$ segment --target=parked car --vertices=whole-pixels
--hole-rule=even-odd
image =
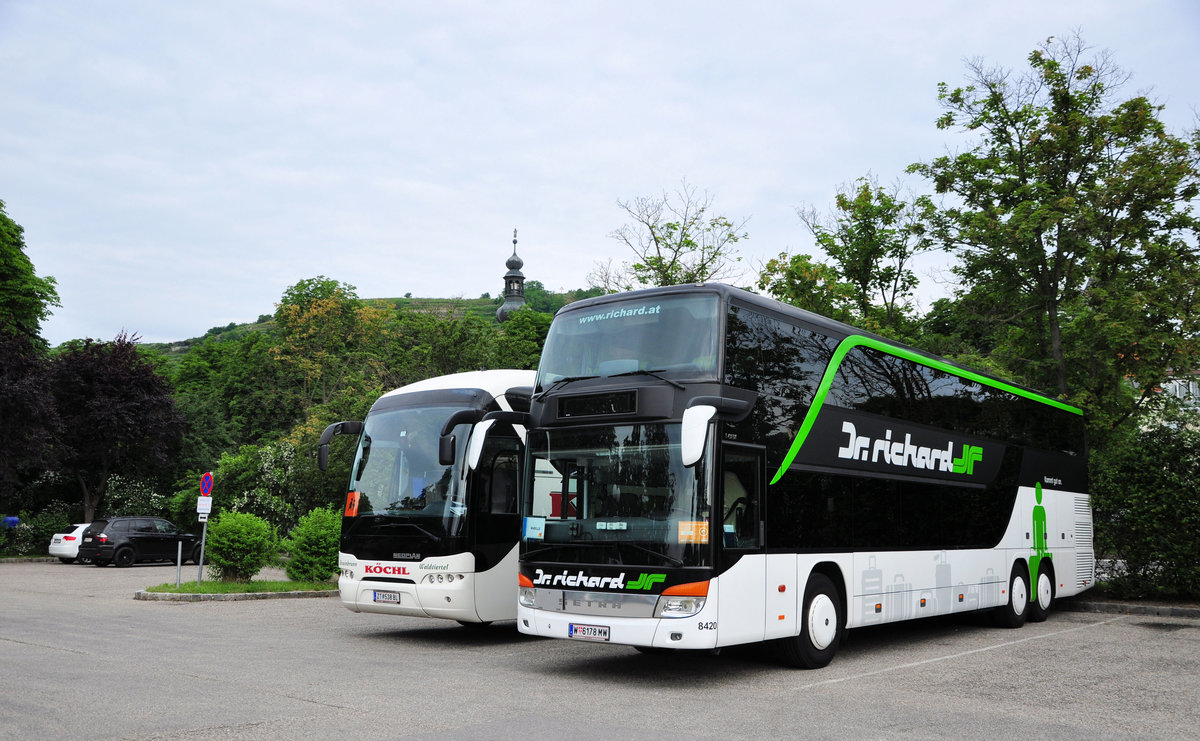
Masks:
[[[83,531],[88,527],[88,523],[74,524],[71,530],[63,533],[53,534],[49,549],[49,554],[56,557],[65,564],[74,563],[77,559],[84,563],[88,562],[84,559],[78,559],[78,551],[81,543]]]
[[[78,553],[79,558],[90,558],[96,566],[104,566],[112,562],[121,568],[137,562],[164,561],[175,562],[181,542],[183,559],[198,562],[200,557],[200,543],[197,535],[182,532],[172,523],[162,518],[122,516],[95,521],[84,530]]]

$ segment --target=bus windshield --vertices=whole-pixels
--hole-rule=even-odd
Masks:
[[[564,430],[545,430],[530,434],[528,444],[532,464],[532,485],[524,487],[524,554],[542,560],[569,563],[597,563],[657,566],[703,566],[711,564],[709,537],[709,507],[701,464],[691,468],[683,467],[679,448],[680,424],[639,424]]]
[[[679,297],[665,296],[614,302],[559,314],[551,325],[539,364],[537,387],[541,390],[563,379],[608,376],[646,372],[699,380],[716,380],[718,359],[719,299],[714,293]]]
[[[396,407],[369,415],[351,471],[350,492],[343,528],[343,542],[382,537],[408,543],[410,548],[401,549],[432,555],[448,547],[447,539],[465,534],[467,509],[466,492],[460,480],[459,469],[467,435],[459,435],[459,449],[455,465],[445,466],[438,463],[438,443],[442,425],[458,407],[451,406]]]

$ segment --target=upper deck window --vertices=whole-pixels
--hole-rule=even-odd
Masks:
[[[539,367],[537,385],[541,389],[563,378],[612,376],[647,371],[681,379],[716,380],[718,371],[719,297],[713,293],[688,296],[663,296],[614,302],[558,314],[549,330]]]

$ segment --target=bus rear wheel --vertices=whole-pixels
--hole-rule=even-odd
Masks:
[[[839,648],[845,624],[845,613],[839,594],[831,579],[823,574],[816,573],[811,576],[806,586],[801,617],[801,631],[799,635],[782,641],[783,654],[786,661],[793,666],[809,669],[821,668],[829,664]]]
[[[1029,611],[1028,620],[1032,622],[1041,622],[1046,620],[1053,607],[1055,592],[1054,577],[1051,569],[1044,566],[1039,570],[1035,591],[1029,604]]]
[[[1014,565],[1010,575],[1007,604],[996,608],[995,616],[996,622],[999,626],[1013,629],[1020,628],[1026,621],[1029,614],[1029,579],[1027,571],[1023,563],[1019,562]]]

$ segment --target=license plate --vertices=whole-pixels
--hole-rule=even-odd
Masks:
[[[62,540],[61,538],[55,537],[53,540],[53,544],[59,544],[63,541]]]
[[[88,542],[88,543],[92,542],[92,538],[90,537],[85,537],[83,540],[83,542]]]
[[[390,592],[374,591],[373,596],[374,602],[378,602],[400,604],[400,593]]]
[[[609,641],[610,638],[608,626],[581,624],[570,623],[568,627],[568,637],[577,639],[597,641]]]

